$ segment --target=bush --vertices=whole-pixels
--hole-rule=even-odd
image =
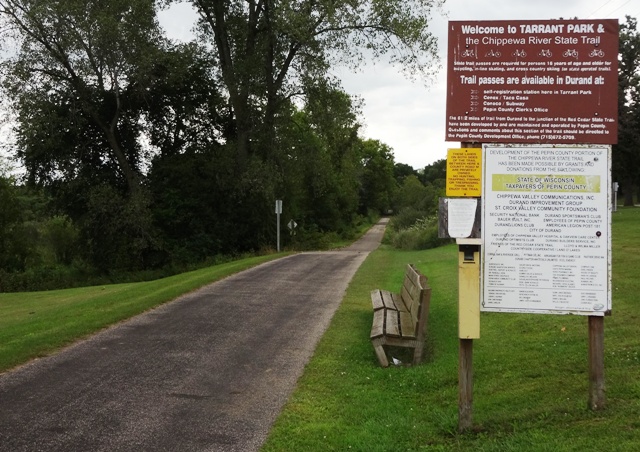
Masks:
[[[389,225],[392,230],[398,232],[403,230],[408,229],[414,225],[420,220],[425,218],[429,216],[427,212],[417,209],[413,207],[405,207],[396,215],[392,218]]]
[[[22,272],[8,272],[0,269],[0,292],[27,292],[51,290],[66,288],[76,287],[87,284],[90,280],[90,276],[84,268],[84,264],[78,262],[71,265],[43,265],[30,267]]]
[[[291,236],[290,244],[292,248],[299,251],[320,250],[325,250],[330,248],[332,244],[338,240],[338,234],[333,232],[327,233],[328,232],[323,232],[314,227],[307,229],[301,227],[296,231],[296,235]]]
[[[79,247],[79,234],[78,230],[70,219],[66,216],[55,216],[47,220],[43,226],[43,238],[46,248],[49,249],[55,263],[69,265],[76,258]]]
[[[433,248],[450,243],[450,240],[438,238],[438,220],[437,216],[430,216],[417,219],[410,227],[397,230],[397,224],[391,230],[390,234],[387,235],[386,242],[390,243],[394,248],[405,250],[421,250]],[[406,222],[406,217],[401,220]]]

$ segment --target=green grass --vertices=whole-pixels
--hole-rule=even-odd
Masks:
[[[117,322],[131,317],[226,276],[281,256],[282,254],[248,258],[154,281],[42,292],[18,293],[0,293],[0,372],[37,357],[42,357],[60,348]]]
[[[264,446],[265,451],[339,451],[350,450],[369,451],[458,450],[483,451],[640,451],[640,323],[637,297],[640,292],[637,273],[640,269],[640,209],[621,209],[613,215],[613,316],[605,318],[605,373],[607,389],[607,408],[595,413],[587,409],[588,386],[587,363],[587,317],[578,316],[536,315],[494,313],[481,315],[481,339],[474,341],[474,428],[468,433],[458,433],[457,251],[456,245],[420,252],[399,252],[384,246],[369,256],[354,278],[340,307]],[[417,367],[380,368],[368,338],[372,317],[368,291],[377,287],[398,291],[402,280],[404,264],[415,263],[428,277],[433,290],[427,347],[430,353],[427,362]]]

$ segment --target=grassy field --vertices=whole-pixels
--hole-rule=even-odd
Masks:
[[[42,292],[20,293],[0,293],[0,372],[34,358],[44,356],[72,342],[117,322],[131,317],[226,276],[281,256],[283,254],[256,257],[219,265],[155,281]]]
[[[588,386],[587,363],[587,318],[578,316],[532,315],[495,313],[481,315],[481,339],[474,341],[474,429],[470,432],[458,434],[457,376],[458,356],[457,321],[457,249],[455,245],[422,252],[398,252],[383,246],[369,256],[353,280],[342,304],[264,447],[264,451],[339,451],[350,450],[369,451],[457,450],[483,451],[640,451],[640,311],[638,273],[640,269],[640,209],[621,209],[613,215],[613,316],[605,318],[605,367],[607,406],[603,411],[593,412],[587,409]],[[397,290],[401,284],[404,264],[415,263],[428,276],[433,289],[427,347],[429,351],[429,361],[417,367],[379,368],[368,338],[372,317],[368,292],[375,287]]]

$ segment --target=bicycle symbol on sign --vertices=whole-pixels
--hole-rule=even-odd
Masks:
[[[552,57],[552,53],[551,50],[547,49],[543,49],[539,52],[539,56],[544,57],[550,58]]]
[[[578,51],[574,49],[568,49],[561,55],[566,58],[573,58],[577,59],[578,57]]]
[[[475,57],[475,51],[471,49],[468,49],[463,52],[462,53],[462,57]]]
[[[517,58],[523,58],[527,56],[527,54],[525,50],[516,50],[513,52],[513,56]]]
[[[601,49],[595,49],[588,55],[591,57],[597,57],[601,58],[604,57],[605,54],[603,50]]]
[[[493,57],[498,58],[501,56],[501,52],[496,50],[491,49],[485,56],[488,57]]]

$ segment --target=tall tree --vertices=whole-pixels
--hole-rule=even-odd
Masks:
[[[446,169],[447,159],[440,159],[425,167],[419,177],[421,181],[424,185],[431,184],[438,187],[444,187],[446,182]]]
[[[410,175],[418,175],[417,171],[410,165],[402,163],[395,163],[394,168],[394,177],[396,181],[399,185],[402,184],[403,180]]]
[[[277,156],[277,164],[282,173],[280,192],[288,211],[302,224],[309,226],[313,224],[321,230],[347,230],[358,209],[362,161],[361,141],[357,134],[360,126],[357,120],[358,107],[349,95],[329,85],[320,85],[310,90],[304,109],[298,110],[294,105],[290,105],[291,113],[280,114],[279,118],[289,118],[281,121],[277,129],[278,144],[284,151]]]
[[[324,77],[331,62],[339,60],[357,66],[366,57],[379,58],[386,55],[409,74],[428,73],[437,57],[436,41],[428,28],[431,10],[442,5],[442,0],[368,0],[364,1],[304,0],[191,0],[199,13],[202,33],[211,40],[215,52],[220,73],[229,97],[229,103],[234,115],[236,155],[241,167],[251,153],[259,151],[267,155],[273,151],[275,118],[288,99],[305,91],[305,87]]]
[[[365,140],[362,144],[362,162],[363,168],[361,202],[361,213],[367,213],[367,209],[371,209],[377,211],[377,213],[384,214],[391,208],[391,204],[397,187],[397,183],[394,177],[394,157],[392,149],[387,145],[377,140]]]
[[[640,145],[640,34],[637,28],[637,20],[626,15],[626,22],[620,26],[619,71],[619,90],[618,101],[619,123],[618,144],[613,146],[613,176],[620,182],[624,197],[624,206],[630,206],[634,205],[633,196],[640,183],[640,158],[638,152]]]
[[[151,72],[148,76],[148,86],[144,96],[139,99],[142,104],[138,107],[144,111],[147,135],[149,142],[161,156],[171,156],[183,153],[207,152],[211,146],[218,146],[228,138],[229,120],[225,101],[220,93],[221,89],[219,81],[215,79],[214,63],[205,48],[195,43],[168,46],[164,51],[157,53]],[[140,78],[145,78],[145,74],[140,74]]]
[[[138,76],[148,72],[139,70],[141,65],[149,65],[160,38],[153,0],[0,0],[0,18],[3,24],[3,31],[19,43],[19,53],[8,62],[5,87],[16,100],[16,106],[20,112],[19,125],[24,144],[34,144],[38,140],[29,140],[29,134],[38,132],[32,128],[31,107],[37,104],[36,110],[62,108],[72,115],[76,112],[80,122],[88,123],[105,144],[104,154],[94,155],[94,159],[110,161],[130,192],[138,189],[141,158],[136,136],[126,131],[127,125],[136,125],[136,119],[127,121],[131,97],[144,91],[145,79]],[[97,148],[87,150],[98,154]],[[70,122],[65,128],[76,126]],[[24,151],[31,151],[28,145]]]

